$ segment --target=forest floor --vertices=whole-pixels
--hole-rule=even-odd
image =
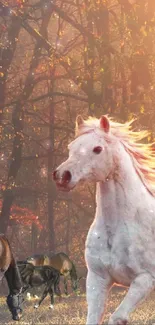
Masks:
[[[71,295],[69,297],[63,296],[60,303],[57,297],[55,299],[55,305],[53,310],[49,310],[50,299],[46,298],[39,309],[34,309],[34,305],[37,300],[33,299],[29,301],[27,299],[24,303],[23,319],[19,322],[11,321],[11,315],[7,308],[5,301],[6,300],[5,296],[0,298],[0,324],[15,325],[50,325],[48,324],[57,325],[85,325],[87,307],[85,294],[79,296]],[[131,316],[130,321],[131,325],[147,324],[151,325],[155,325],[155,292],[153,292],[136,310]],[[114,288],[110,294],[108,299],[106,312],[104,324],[107,324],[107,321],[111,313],[112,313],[122,300],[127,290],[121,289],[116,289]]]

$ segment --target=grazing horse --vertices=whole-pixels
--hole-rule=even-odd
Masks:
[[[60,272],[55,269],[49,266],[35,266],[30,263],[25,262],[21,261],[18,261],[17,263],[20,271],[21,276],[24,286],[22,292],[24,293],[28,288],[32,287],[37,287],[43,285],[45,285],[45,287],[42,295],[40,300],[39,300],[38,304],[35,304],[34,308],[38,308],[49,292],[51,299],[51,303],[49,307],[49,308],[53,308],[54,302],[54,291],[60,298],[61,294],[59,286],[60,278]]]
[[[155,154],[152,149],[152,144],[142,143],[142,140],[150,134],[146,131],[132,131],[131,126],[132,121],[123,124],[115,122],[106,116],[102,116],[100,119],[92,118],[85,120],[80,116],[76,119],[76,136],[73,142],[69,143],[69,158],[64,162],[54,171],[53,176],[58,188],[61,190],[68,191],[74,188],[80,181],[91,180],[97,183],[96,194],[96,211],[94,220],[89,230],[86,242],[85,255],[88,271],[86,283],[86,291],[88,307],[87,320],[87,324],[97,325],[102,323],[108,293],[111,287],[115,284],[129,287],[128,292],[118,308],[111,316],[109,320],[109,325],[123,325],[127,324],[130,313],[134,311],[136,307],[155,287]]]
[[[0,279],[1,281],[3,277],[5,277],[8,285],[9,290],[9,294],[7,297],[7,304],[10,311],[12,315],[13,320],[19,320],[22,316],[22,311],[21,307],[22,301],[23,301],[21,292],[22,290],[22,284],[20,274],[17,265],[13,256],[12,249],[11,251],[10,245],[6,237],[2,234],[0,234]]]
[[[65,294],[68,295],[67,280],[69,276],[70,276],[72,284],[72,288],[75,293],[78,289],[78,282],[79,280],[77,276],[76,269],[73,263],[70,259],[65,253],[61,252],[51,256],[49,255],[37,255],[27,258],[27,261],[35,266],[48,265],[53,267],[60,272],[61,275],[64,276],[64,282]]]

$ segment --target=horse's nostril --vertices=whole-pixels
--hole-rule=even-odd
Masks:
[[[56,169],[53,173],[53,180],[56,181],[58,177],[58,171]]]
[[[67,170],[66,172],[65,170],[62,176],[62,179],[63,183],[69,183],[72,177],[71,173],[69,173],[71,172]]]
[[[60,183],[62,185],[64,185],[70,182],[72,176],[70,172],[70,171],[67,170],[63,172],[62,176],[60,178],[60,175],[58,171],[59,170],[55,170],[53,173],[53,180]]]

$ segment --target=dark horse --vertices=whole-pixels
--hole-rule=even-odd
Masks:
[[[22,316],[22,311],[21,307],[22,301],[23,301],[21,292],[22,290],[22,283],[20,275],[17,264],[16,263],[9,243],[6,237],[2,234],[0,234],[0,279],[1,281],[3,277],[5,277],[8,285],[9,290],[9,294],[7,297],[7,304],[10,311],[12,315],[13,320],[19,320]]]
[[[50,308],[53,308],[54,302],[54,293],[56,293],[61,298],[61,294],[59,286],[60,276],[60,272],[50,266],[35,266],[30,263],[21,261],[16,262],[18,265],[23,283],[24,284],[22,292],[24,293],[29,288],[39,287],[43,285],[45,285],[42,296],[38,303],[39,304],[35,304],[34,308],[38,308],[47,295],[48,294],[50,295],[51,301]]]
[[[72,289],[76,292],[78,289],[78,284],[79,278],[78,280],[76,269],[73,263],[67,255],[67,254],[66,254],[62,252],[52,255],[35,255],[31,257],[27,258],[27,261],[35,266],[39,266],[46,265],[51,266],[60,272],[61,275],[64,276],[64,284],[65,294],[68,295],[67,281],[69,276],[70,276],[72,285]]]

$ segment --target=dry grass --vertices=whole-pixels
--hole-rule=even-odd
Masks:
[[[0,324],[7,325],[17,324],[22,325],[40,325],[42,324],[47,325],[51,324],[66,325],[83,325],[85,324],[87,308],[85,295],[81,295],[76,297],[73,294],[69,297],[63,297],[61,302],[58,301],[58,298],[55,299],[55,305],[54,310],[50,310],[49,307],[50,301],[47,297],[38,311],[33,308],[35,301],[33,300],[24,302],[24,311],[22,320],[19,323],[11,321],[11,316],[8,310],[5,302],[5,298],[0,298]],[[134,325],[139,324],[150,324],[155,325],[155,292],[153,292],[147,300],[137,308],[137,310],[132,314],[130,323]],[[111,293],[107,304],[107,308],[105,316],[105,323],[106,323],[111,313],[112,313],[122,300],[125,294],[126,290],[119,290],[114,288]]]

